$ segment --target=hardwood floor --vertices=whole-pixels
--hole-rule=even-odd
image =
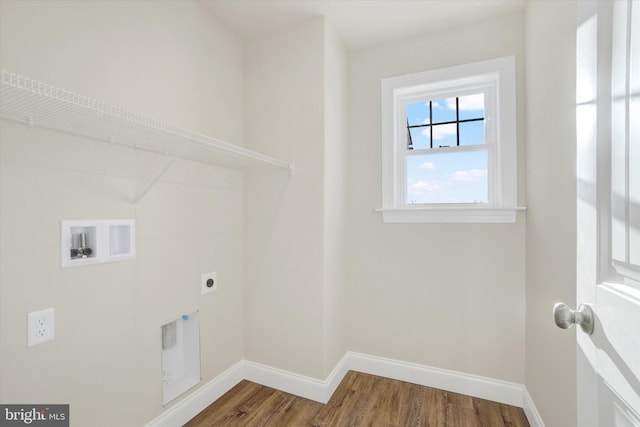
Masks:
[[[390,426],[459,427],[529,427],[523,410],[516,407],[427,387],[356,372],[349,371],[330,400],[326,405],[246,381],[241,382],[185,425],[189,427],[214,426],[219,427],[243,426],[304,427]]]

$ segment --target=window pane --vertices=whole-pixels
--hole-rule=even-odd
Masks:
[[[428,101],[423,101],[423,102],[408,104],[406,106],[407,119],[410,126],[416,125],[429,124],[430,121],[429,116],[429,105]]]
[[[430,148],[430,126],[425,127],[411,128],[409,130],[411,136],[411,140],[412,146],[408,147],[411,149],[423,149]]]
[[[459,139],[461,146],[467,145],[477,145],[485,143],[485,137],[484,120],[480,120],[482,121],[465,122],[459,123],[459,130],[460,134]]]
[[[488,203],[488,158],[486,149],[479,151],[407,156],[407,181],[406,204],[422,204],[479,203]]]
[[[484,94],[482,93],[459,97],[458,106],[459,104],[459,119],[461,120],[479,118],[484,118]]]
[[[444,147],[453,147],[457,146],[457,127],[455,123],[454,124],[438,125],[433,125],[433,148]]]
[[[432,101],[432,115],[433,123],[440,123],[445,122],[456,121],[456,98],[449,98],[447,99],[440,99]]]

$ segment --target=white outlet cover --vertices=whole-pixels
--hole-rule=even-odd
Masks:
[[[44,310],[28,313],[28,346],[32,346],[54,340],[54,332],[55,328],[54,323],[54,308],[50,308]]]
[[[215,272],[208,273],[202,274],[201,279],[201,291],[202,295],[204,295],[216,291],[218,287],[217,273]],[[213,285],[208,287],[207,283],[209,279],[213,280]]]

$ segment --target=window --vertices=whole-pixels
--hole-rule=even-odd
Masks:
[[[403,105],[407,126],[406,150],[402,153],[406,170],[406,184],[404,190],[405,203],[409,205],[444,204],[459,204],[463,203],[488,204],[488,161],[485,124],[484,92],[474,92],[467,95],[452,94],[447,98],[432,99],[428,96],[415,103],[414,99]]]
[[[383,204],[382,211],[384,222],[515,222],[516,202],[515,58],[509,57],[382,80]]]

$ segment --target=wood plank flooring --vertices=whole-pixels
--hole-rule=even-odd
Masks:
[[[401,426],[452,427],[530,427],[523,410],[516,407],[427,387],[356,372],[349,371],[330,400],[326,405],[246,381],[241,382],[185,425],[189,427],[213,426],[218,427],[246,426],[251,427],[263,426],[284,427],[354,427],[358,426],[393,427]]]

